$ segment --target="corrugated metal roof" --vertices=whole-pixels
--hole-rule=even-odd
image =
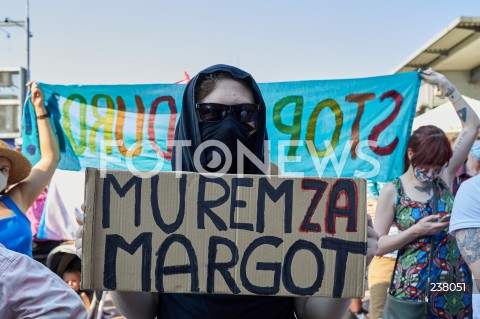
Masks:
[[[422,68],[432,67],[439,71],[462,70],[471,70],[480,66],[480,17],[459,17],[437,36],[433,38],[424,46],[404,62],[395,68],[391,73],[396,73],[415,70]]]

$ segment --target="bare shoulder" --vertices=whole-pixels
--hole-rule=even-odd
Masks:
[[[387,182],[389,183],[385,184],[380,193],[380,197],[384,197],[393,198],[390,196],[395,196],[397,192],[396,188],[395,187],[392,182]]]
[[[19,186],[19,184],[17,184],[9,190],[6,194],[17,206],[21,211],[25,213],[26,209],[23,204],[23,198],[21,190]]]
[[[379,196],[376,208],[376,216],[374,226],[379,235],[387,234],[391,224],[393,221],[394,209],[395,205],[396,193],[397,192],[395,186],[389,181],[382,189]]]

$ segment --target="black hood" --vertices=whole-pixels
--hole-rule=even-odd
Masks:
[[[250,74],[233,66],[219,64],[207,68],[197,74],[187,85],[184,92],[181,112],[178,123],[175,130],[174,140],[184,140],[191,141],[191,147],[182,147],[181,165],[176,165],[175,161],[176,155],[179,150],[180,146],[174,146],[172,154],[172,169],[175,171],[184,171],[195,172],[196,170],[193,161],[193,156],[196,149],[202,142],[197,116],[195,109],[196,102],[195,97],[195,90],[199,77],[220,71],[228,72],[233,78],[245,80],[252,90],[255,101],[260,107],[257,117],[257,131],[254,149],[254,153],[260,160],[264,161],[264,140],[267,140],[266,125],[266,113],[265,104],[259,88],[256,82]],[[244,173],[258,174],[262,172],[258,168],[252,167],[249,171]],[[202,153],[201,162],[204,166],[206,162],[205,154]]]

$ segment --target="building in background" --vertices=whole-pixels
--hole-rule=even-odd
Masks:
[[[4,140],[13,146],[15,138],[21,137],[21,131],[23,108],[26,92],[26,70],[21,67],[4,67],[0,69],[0,139]]]
[[[391,73],[397,73],[417,70],[420,68],[425,69],[430,67],[443,74],[458,88],[460,92],[466,96],[480,101],[480,17],[459,17],[452,22],[448,27],[430,40],[409,58],[394,69]],[[448,102],[447,98],[442,97],[440,92],[433,86],[424,83],[420,90],[417,108],[417,114],[419,115],[438,106]]]

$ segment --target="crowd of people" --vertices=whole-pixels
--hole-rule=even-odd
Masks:
[[[434,126],[424,126],[414,131],[407,144],[404,174],[385,184],[369,183],[368,198],[368,215],[367,243],[368,285],[370,292],[370,309],[364,309],[360,299],[258,296],[128,292],[112,291],[111,296],[118,310],[127,318],[340,318],[369,314],[369,318],[404,318],[405,314],[392,311],[395,302],[425,302],[425,316],[429,318],[472,318],[474,311],[472,307],[473,274],[480,279],[480,214],[477,194],[480,189],[480,171],[480,142],[476,140],[479,132],[480,120],[452,83],[442,75],[430,69],[418,73],[425,82],[439,87],[442,93],[450,99],[462,122],[463,128],[452,147],[444,132]],[[85,318],[89,300],[84,293],[78,289],[80,268],[66,267],[57,275],[31,258],[34,240],[30,220],[38,219],[36,211],[59,160],[59,147],[45,108],[43,93],[36,83],[29,83],[38,126],[41,151],[41,160],[32,168],[27,159],[4,143],[0,141],[0,295],[0,318],[26,318],[47,317],[54,312],[65,314],[65,318]],[[172,163],[173,170],[195,172],[197,168],[193,154],[203,141],[217,140],[225,144],[234,155],[239,141],[259,159],[264,162],[264,142],[267,138],[265,102],[254,78],[245,71],[226,65],[214,65],[200,72],[186,86],[174,139],[191,141],[191,146],[180,151],[174,144],[172,158],[181,151],[181,161]],[[240,168],[235,161],[228,173],[263,174],[251,160],[246,160]],[[76,243],[78,256],[82,256],[83,219],[79,216],[79,226]],[[214,153],[206,151],[201,153],[200,161],[203,167],[212,160]],[[30,295],[29,290],[39,291],[40,299]],[[33,212],[27,217],[29,209]]]
[[[16,150],[12,150],[6,142],[0,140],[0,314],[0,318],[59,318],[64,314],[66,318],[86,318],[86,308],[79,295],[58,276],[42,264],[32,258],[32,250],[33,238],[30,220],[27,217],[27,212],[44,191],[55,171],[60,158],[59,146],[44,104],[44,95],[36,83],[28,83],[32,93],[30,98],[35,110],[39,135],[41,159],[32,167],[28,159]]]

